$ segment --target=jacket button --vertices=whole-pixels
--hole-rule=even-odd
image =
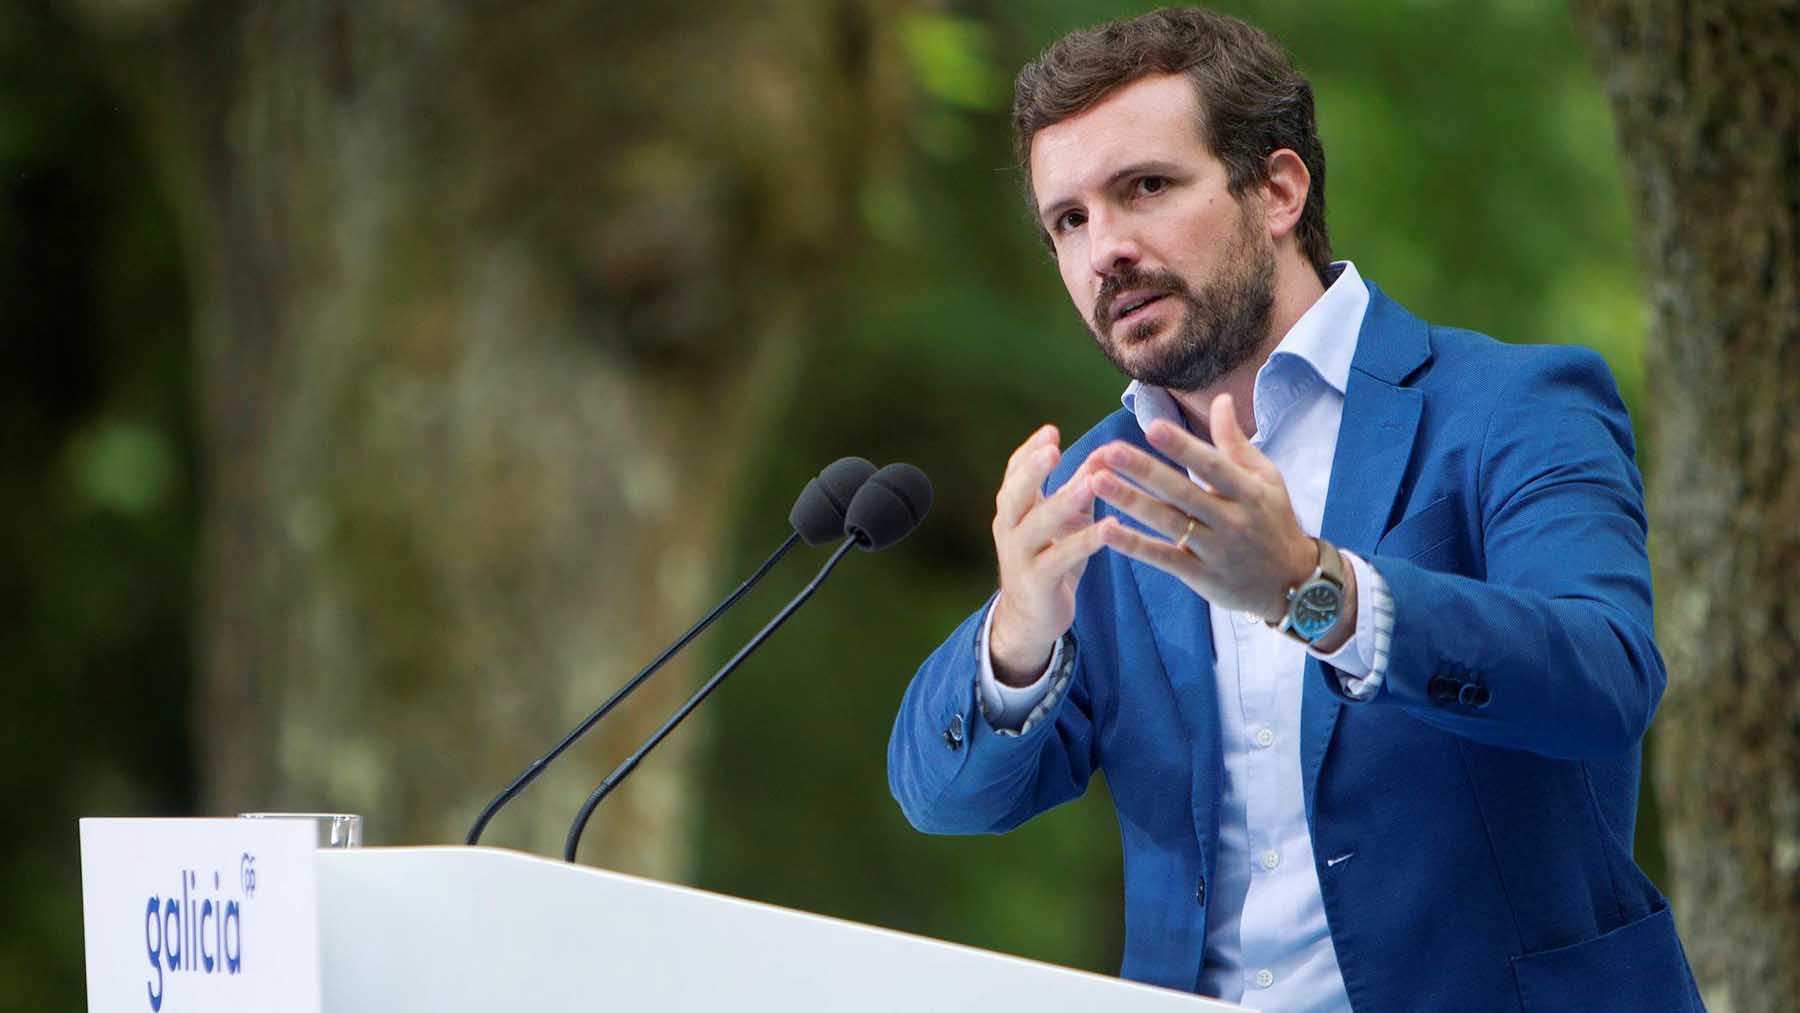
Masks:
[[[1457,702],[1464,706],[1474,706],[1480,687],[1473,683],[1463,683],[1457,694]]]
[[[1491,699],[1491,694],[1488,688],[1484,685],[1475,685],[1475,692],[1473,698],[1473,705],[1478,708],[1487,706]]]
[[[952,716],[948,726],[942,734],[947,747],[954,751],[959,749],[964,740],[964,723],[961,713]]]
[[[1207,884],[1204,876],[1201,876],[1197,882],[1196,895],[1196,899],[1198,904],[1203,907],[1206,905],[1207,893]]]

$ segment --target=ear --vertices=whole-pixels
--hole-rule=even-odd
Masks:
[[[1310,189],[1310,174],[1301,157],[1291,149],[1281,148],[1269,155],[1265,163],[1266,179],[1260,185],[1266,223],[1272,238],[1279,240],[1292,234],[1303,212]]]

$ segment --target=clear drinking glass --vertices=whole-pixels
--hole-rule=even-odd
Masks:
[[[360,847],[362,843],[362,817],[355,814],[284,812],[239,813],[240,818],[253,819],[274,819],[308,821],[315,825],[317,833],[317,847],[322,848],[349,848]]]

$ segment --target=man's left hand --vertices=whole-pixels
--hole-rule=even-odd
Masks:
[[[1239,429],[1230,394],[1214,398],[1210,411],[1211,445],[1167,421],[1155,422],[1146,433],[1152,446],[1205,482],[1210,491],[1190,480],[1188,476],[1127,443],[1113,442],[1095,452],[1103,467],[1094,472],[1093,485],[1098,496],[1168,540],[1157,539],[1121,525],[1104,525],[1103,542],[1110,548],[1176,576],[1214,606],[1252,613],[1274,621],[1286,612],[1286,591],[1309,577],[1317,564],[1317,543],[1298,526],[1280,471]]]

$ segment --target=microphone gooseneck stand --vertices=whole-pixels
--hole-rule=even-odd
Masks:
[[[535,779],[541,772],[625,698],[632,693],[681,649],[742,597],[803,537],[796,531],[747,579],[728,597],[696,623],[587,717],[546,754],[534,762],[486,806],[473,825],[467,838],[467,845],[476,846],[486,826],[496,813]]]
[[[565,844],[565,861],[574,862],[582,834],[595,808],[638,764],[657,745],[747,657],[809,599],[837,564],[860,541],[856,536],[846,538],[807,586],[776,615],[635,752],[606,777],[585,802],[571,826]]]

